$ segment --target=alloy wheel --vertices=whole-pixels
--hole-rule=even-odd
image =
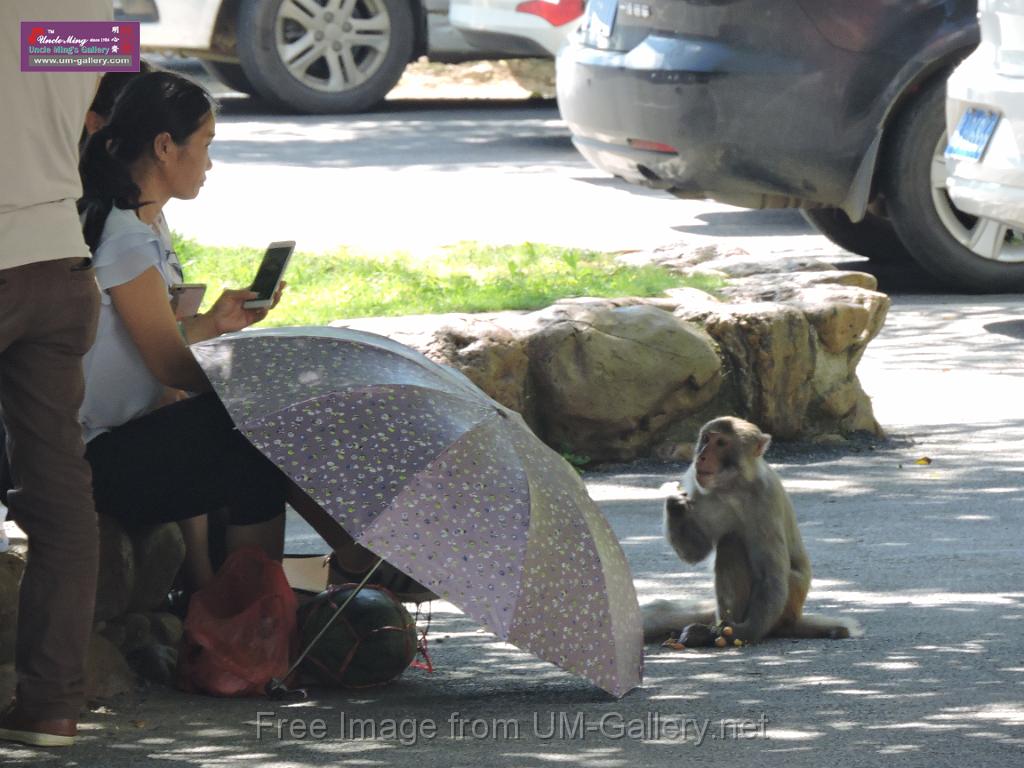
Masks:
[[[325,92],[338,92],[355,88],[370,79],[384,63],[391,36],[391,20],[384,3],[379,0],[285,0],[281,4],[275,21],[274,40],[280,60],[295,79],[310,88]]]

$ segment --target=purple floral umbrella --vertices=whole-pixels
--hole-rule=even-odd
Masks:
[[[643,645],[641,622],[631,574],[620,544],[574,469],[534,435],[519,415],[495,402],[459,373],[387,338],[354,330],[316,327],[265,330],[228,335],[193,346],[195,354],[240,431],[358,542],[461,609],[504,640],[591,681],[617,697],[641,683]]]

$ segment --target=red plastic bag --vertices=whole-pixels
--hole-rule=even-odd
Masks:
[[[271,678],[283,678],[287,673],[292,652],[296,645],[296,598],[288,583],[281,565],[257,548],[245,548],[232,553],[210,583],[192,596],[188,608],[178,666],[178,684],[183,690],[223,696],[261,695]]]

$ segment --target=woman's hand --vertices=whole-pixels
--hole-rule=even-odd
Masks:
[[[247,309],[243,307],[244,302],[257,298],[258,294],[253,291],[245,289],[225,289],[215,302],[205,314],[207,319],[212,322],[213,329],[217,335],[230,332],[241,330],[263,319],[267,313],[267,309]]]
[[[189,344],[214,338],[224,333],[241,330],[265,318],[271,308],[277,305],[281,297],[282,291],[286,284],[282,281],[275,294],[270,308],[247,309],[242,306],[244,302],[257,298],[257,293],[246,289],[226,289],[208,311],[183,321],[183,327]]]
[[[282,281],[274,295],[271,307],[267,308],[246,309],[243,304],[258,297],[256,292],[246,289],[225,289],[217,300],[205,314],[212,320],[217,334],[221,334],[241,330],[264,319],[270,310],[279,303],[285,283]]]

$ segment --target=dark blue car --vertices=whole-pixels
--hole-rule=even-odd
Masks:
[[[839,245],[874,259],[913,256],[928,270],[958,289],[983,292],[1024,290],[1024,265],[1006,249],[977,248],[978,220],[955,209],[945,191],[945,81],[952,68],[978,45],[977,0],[590,0],[579,29],[559,56],[557,78],[559,106],[580,152],[596,166],[633,183],[663,189],[684,198],[710,198],[745,207],[799,207],[820,231]]]

